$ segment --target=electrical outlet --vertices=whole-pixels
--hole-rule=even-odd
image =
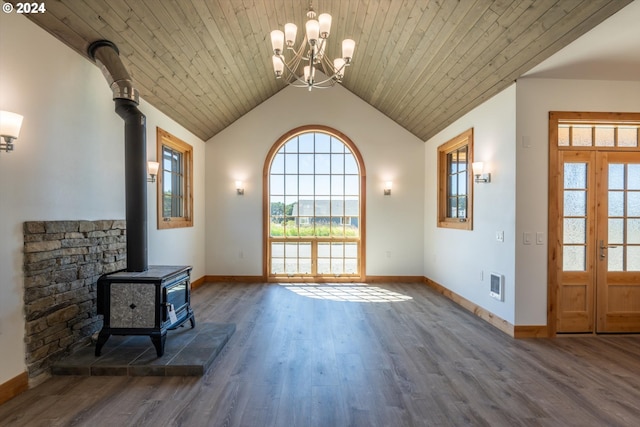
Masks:
[[[499,242],[504,242],[504,231],[500,231],[496,232],[496,241]]]

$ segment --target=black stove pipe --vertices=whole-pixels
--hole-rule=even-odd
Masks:
[[[138,91],[134,88],[130,77],[119,57],[119,52],[115,44],[106,40],[100,40],[91,44],[88,49],[88,54],[100,67],[111,87],[115,104],[115,112],[125,121],[125,183],[126,205],[127,241],[127,272],[142,272],[148,270],[147,215],[147,171],[146,148],[146,117],[138,110],[139,98]]]

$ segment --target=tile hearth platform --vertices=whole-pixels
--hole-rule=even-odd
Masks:
[[[158,357],[149,336],[111,336],[103,348],[101,357],[94,356],[95,345],[84,347],[54,364],[51,369],[52,375],[113,376],[203,376],[235,331],[235,324],[201,323],[193,329],[187,326],[168,331],[166,340],[164,356]]]

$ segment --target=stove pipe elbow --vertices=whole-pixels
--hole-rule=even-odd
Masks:
[[[124,99],[132,101],[139,105],[139,92],[133,85],[133,81],[119,57],[119,51],[113,42],[106,40],[100,40],[92,43],[88,48],[88,54],[91,59],[94,60],[101,70],[112,90],[114,100],[119,99]]]

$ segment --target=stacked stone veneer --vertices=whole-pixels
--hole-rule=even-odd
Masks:
[[[91,335],[102,327],[102,318],[96,315],[96,289],[98,276],[126,268],[126,222],[122,220],[101,220],[97,221],[33,221],[24,223],[24,295],[26,326],[25,334],[26,352],[26,362],[30,379],[49,376],[49,368],[55,361],[68,354],[75,348],[88,342]]]

